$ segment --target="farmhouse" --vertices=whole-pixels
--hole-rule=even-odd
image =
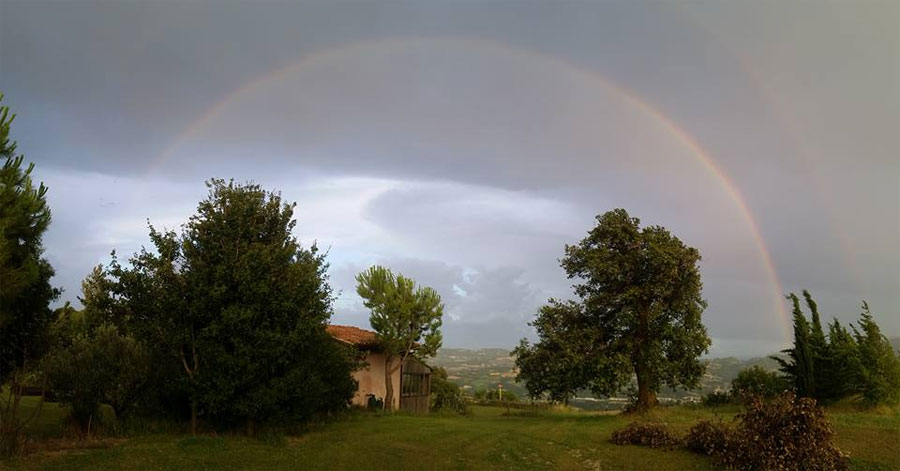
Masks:
[[[353,405],[367,407],[371,398],[384,401],[386,393],[385,373],[386,359],[378,345],[375,332],[353,326],[327,325],[327,332],[339,341],[354,346],[365,353],[365,365],[352,374],[358,383],[358,389],[352,400]],[[431,368],[414,358],[408,358],[401,367],[392,375],[393,393],[393,409],[419,413],[428,413],[430,402],[430,390]],[[392,362],[400,362],[399,357]]]

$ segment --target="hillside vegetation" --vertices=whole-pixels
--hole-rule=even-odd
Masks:
[[[475,390],[495,388],[501,383],[504,390],[512,391],[520,397],[526,397],[526,392],[523,386],[515,381],[515,358],[511,357],[509,350],[496,348],[476,349],[459,349],[443,348],[430,362],[433,366],[442,367],[447,371],[450,380],[456,383],[471,395]],[[662,388],[661,398],[678,398],[697,397],[718,390],[728,390],[731,382],[741,370],[758,365],[768,370],[775,370],[778,364],[769,357],[760,357],[745,359],[731,357],[708,359],[707,371],[701,381],[701,389],[693,391],[673,391]],[[583,394],[588,397],[589,392]]]

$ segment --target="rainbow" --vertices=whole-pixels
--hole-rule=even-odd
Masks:
[[[799,130],[798,118],[790,116],[784,104],[784,97],[778,97],[768,84],[764,73],[751,65],[749,59],[735,49],[730,47],[728,39],[703,22],[694,20],[689,14],[682,17],[689,20],[693,29],[704,32],[710,42],[725,50],[736,62],[740,70],[749,80],[752,85],[751,89],[756,91],[756,96],[764,105],[770,116],[795,147],[795,154],[804,166],[804,170],[812,176],[813,193],[824,208],[828,206],[828,188],[821,174],[820,166],[813,159],[815,152],[805,134]],[[850,280],[858,293],[862,292],[863,283],[852,240],[844,225],[839,222],[832,211],[827,214],[829,224],[841,248],[840,253],[849,272]]]
[[[613,92],[654,119],[662,128],[688,149],[705,170],[718,182],[738,209],[750,232],[757,250],[761,254],[762,264],[771,285],[772,307],[781,318],[786,342],[792,329],[791,322],[783,296],[783,290],[771,255],[766,245],[759,226],[746,200],[737,185],[716,162],[712,155],[704,149],[700,143],[658,108],[649,103],[633,92],[615,83],[606,77],[575,63],[542,53],[519,49],[494,40],[453,37],[401,37],[348,43],[314,52],[290,63],[263,74],[242,85],[221,99],[181,132],[177,137],[156,159],[152,160],[148,171],[152,173],[168,161],[179,147],[206,126],[236,100],[257,89],[304,68],[313,66],[337,55],[367,48],[399,46],[411,42],[454,42],[503,53],[535,57],[571,71],[592,82]]]

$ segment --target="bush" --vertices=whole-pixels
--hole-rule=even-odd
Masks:
[[[446,371],[442,368],[435,368],[432,373],[431,386],[431,409],[434,411],[444,411],[455,412],[466,416],[469,412],[468,403],[459,386],[448,380]]]
[[[81,433],[89,433],[92,426],[98,423],[100,403],[106,403],[112,406],[117,416],[121,416],[132,407],[145,383],[145,377],[150,367],[146,349],[132,337],[120,334],[114,325],[103,324],[91,332],[78,333],[71,339],[58,339],[57,344],[45,358],[42,364],[43,371],[58,401],[71,407],[71,418]]]
[[[750,401],[746,411],[737,415],[738,425],[728,444],[728,452],[723,457],[723,464],[742,469],[797,469],[818,470],[845,469],[849,466],[847,457],[832,444],[833,431],[822,410],[812,398],[797,398],[793,393],[785,393],[767,402],[757,398]]]
[[[702,404],[705,406],[712,407],[731,404],[733,399],[728,393],[719,391],[715,391],[703,397]]]
[[[725,453],[729,437],[732,432],[728,426],[720,421],[713,422],[705,420],[702,420],[692,426],[685,438],[685,446],[690,450],[694,452],[709,455],[717,456]]]
[[[680,442],[671,435],[665,425],[654,423],[643,423],[632,422],[625,428],[614,431],[610,439],[612,443],[619,445],[637,445],[648,446],[652,448],[669,447],[676,445]]]
[[[474,400],[480,403],[499,402],[503,403],[510,402],[519,402],[519,398],[514,392],[507,390],[502,390],[502,399],[501,396],[501,392],[499,389],[491,388],[492,389],[478,388],[473,395]]]
[[[731,381],[731,387],[732,395],[738,399],[748,399],[753,396],[761,396],[769,398],[773,397],[787,390],[788,386],[787,382],[775,371],[769,371],[757,365],[743,370]]]
[[[798,398],[792,393],[785,393],[767,402],[757,397],[748,402],[746,411],[736,416],[737,426],[732,429],[720,423],[699,422],[690,431],[686,439],[686,446],[693,451],[717,456],[720,465],[730,468],[754,470],[787,469],[812,470],[843,470],[848,468],[848,458],[832,444],[833,430],[824,415],[824,411],[811,398]]]

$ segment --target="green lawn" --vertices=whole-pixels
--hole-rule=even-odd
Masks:
[[[38,452],[4,465],[15,469],[348,469],[352,470],[397,469],[714,469],[711,460],[682,450],[655,450],[632,446],[616,446],[607,442],[612,431],[627,424],[633,418],[580,412],[506,413],[504,408],[475,407],[472,417],[461,417],[354,414],[344,420],[321,426],[301,436],[287,438],[273,445],[261,440],[235,436],[203,436],[195,438],[183,435],[153,434],[131,438],[106,448]],[[864,413],[844,408],[828,412],[836,428],[838,447],[851,453],[856,469],[900,469],[900,415],[895,411]],[[682,407],[659,409],[644,420],[664,421],[678,432],[685,431],[696,419],[718,416],[729,419],[736,408],[705,409]],[[59,420],[61,411],[53,406],[44,410]],[[49,424],[55,419],[42,417],[43,423]]]

